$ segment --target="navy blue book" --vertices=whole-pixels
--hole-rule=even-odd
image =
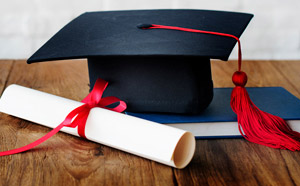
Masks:
[[[134,116],[159,123],[166,124],[192,132],[197,139],[220,138],[238,138],[242,137],[238,129],[237,119],[236,115],[232,110],[230,106],[230,99],[232,88],[214,88],[214,97],[212,102],[207,109],[198,115],[178,115],[166,114],[144,113],[135,113],[127,112],[126,114]],[[300,100],[282,87],[254,87],[252,88],[247,88],[252,101],[262,110],[285,119],[293,130],[300,132]]]

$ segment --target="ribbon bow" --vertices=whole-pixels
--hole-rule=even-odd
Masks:
[[[80,137],[86,138],[85,133],[85,129],[86,123],[90,110],[95,107],[99,107],[118,112],[123,112],[127,107],[125,102],[115,97],[111,96],[102,98],[103,93],[109,83],[101,79],[98,79],[95,84],[93,90],[80,102],[85,103],[78,107],[73,110],[68,114],[63,122],[51,131],[44,136],[37,140],[25,146],[15,149],[7,151],[0,152],[0,156],[3,156],[15,154],[29,150],[42,143],[51,137],[58,132],[61,128],[65,127],[69,127],[73,128],[78,127],[77,130]],[[119,103],[116,107],[109,107],[108,106]]]

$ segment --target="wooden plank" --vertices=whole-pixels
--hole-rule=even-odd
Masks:
[[[173,179],[174,179],[172,168],[117,150],[63,133],[59,133],[47,141],[31,151],[24,153],[11,156],[0,157],[0,185],[17,185],[21,184],[28,185],[125,185],[174,185]],[[86,62],[82,61],[65,61],[33,64],[29,65],[22,61],[15,62],[6,85],[15,83],[21,85],[53,94],[76,100],[82,100],[88,93],[88,72]],[[46,134],[50,129],[0,113],[0,132],[0,150],[2,151],[11,149],[25,145]]]
[[[12,68],[13,62],[13,60],[0,60],[0,94],[2,93],[5,86],[7,82],[8,76]]]
[[[175,170],[175,174],[179,184],[182,185],[260,185],[299,185],[299,152],[289,152],[291,151],[273,149],[263,146],[248,142],[242,139],[222,139],[218,140],[197,140],[197,150],[191,164],[183,171],[179,170]],[[283,157],[281,153],[285,153],[289,155],[288,157]],[[285,163],[289,160],[289,164]]]
[[[300,83],[299,85],[300,79],[300,61],[277,61],[274,63],[272,63],[276,69],[279,75],[280,73],[281,75],[286,81],[283,81],[281,85],[282,86],[289,90],[290,92],[299,98],[300,98]]]

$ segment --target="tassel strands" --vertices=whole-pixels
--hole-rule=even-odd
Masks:
[[[232,78],[233,82],[236,86],[233,90],[231,96],[231,106],[233,110],[237,115],[238,124],[240,133],[242,134],[244,138],[251,142],[263,145],[274,148],[284,149],[288,149],[292,151],[300,150],[300,133],[293,131],[286,122],[281,118],[277,116],[262,111],[257,107],[254,104],[251,100],[247,91],[245,87],[244,87],[247,81],[247,77],[245,73],[241,71],[236,71]]]

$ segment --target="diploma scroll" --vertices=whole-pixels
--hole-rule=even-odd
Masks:
[[[194,154],[195,148],[195,138],[190,132],[134,117],[97,107],[91,110],[86,123],[85,133],[87,138],[92,141],[96,142],[124,151],[177,168],[184,168],[191,160]],[[4,92],[0,100],[0,111],[32,122],[52,128],[56,127],[63,121],[70,111],[83,104],[83,103],[64,98],[50,94],[17,85],[10,85]],[[76,128],[71,128],[63,127],[61,131],[78,136]]]

